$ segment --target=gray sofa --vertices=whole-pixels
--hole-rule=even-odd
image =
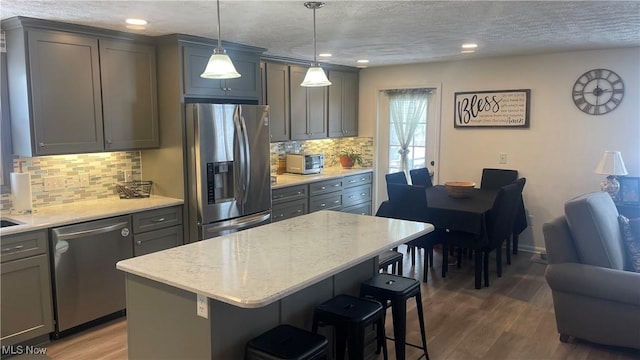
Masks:
[[[610,196],[605,191],[580,196],[565,203],[565,215],[543,225],[543,230],[549,264],[545,274],[546,280],[552,291],[557,327],[562,342],[566,342],[573,337],[596,343],[640,349],[640,273],[632,272],[627,256],[618,220],[618,212]]]

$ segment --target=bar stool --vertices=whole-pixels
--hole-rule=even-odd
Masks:
[[[275,360],[279,359],[296,360],[318,360],[327,358],[326,352],[328,341],[324,336],[307,331],[287,324],[279,325],[264,333],[252,339],[246,344],[245,351],[245,360]]]
[[[427,348],[424,322],[420,286],[419,281],[414,279],[391,274],[382,273],[368,280],[361,284],[361,296],[366,297],[373,298],[381,302],[384,306],[386,313],[386,308],[391,306],[392,312],[396,359],[399,360],[405,360],[405,344],[416,348],[423,349],[424,353],[420,358],[424,355],[427,360],[429,359]],[[422,343],[422,347],[412,344],[406,342],[406,302],[410,297],[415,297],[421,333]]]
[[[384,359],[388,359],[387,349],[385,341],[384,324],[384,308],[379,302],[374,300],[361,298],[349,295],[337,295],[331,299],[317,306],[314,311],[312,331],[317,332],[319,326],[329,325],[335,327],[336,351],[336,359],[340,360],[344,358],[346,346],[348,346],[349,359],[356,360],[363,360],[365,357],[365,331],[367,327],[375,323],[377,334],[377,347],[378,351],[382,347]]]

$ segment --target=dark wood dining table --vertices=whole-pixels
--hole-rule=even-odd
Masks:
[[[487,228],[487,221],[499,190],[481,189],[474,189],[468,197],[462,198],[450,197],[443,185],[438,185],[426,189],[427,203],[428,210],[427,215],[429,220],[437,229],[470,233],[477,237],[478,241],[488,243]],[[526,214],[522,197],[518,206],[512,234],[515,239],[527,227]],[[443,261],[442,276],[444,277],[448,269],[448,257],[444,253],[447,249],[446,245],[443,249]],[[478,276],[476,282],[476,288],[479,288]],[[476,261],[479,261],[480,257],[476,255]],[[507,255],[510,263],[510,254]]]

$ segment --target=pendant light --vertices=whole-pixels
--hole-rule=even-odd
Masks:
[[[203,78],[212,79],[229,79],[242,77],[236,70],[231,60],[221,45],[220,24],[220,13],[219,0],[217,0],[217,46],[214,50],[210,58],[204,71],[200,76]]]
[[[316,33],[316,21],[315,10],[321,8],[326,4],[323,2],[305,2],[304,4],[306,8],[313,10],[313,28],[314,34],[313,38],[314,48],[314,61],[312,65],[308,70],[304,79],[300,86],[307,87],[319,87],[331,85],[331,83],[328,79],[323,69],[318,65],[317,60]]]

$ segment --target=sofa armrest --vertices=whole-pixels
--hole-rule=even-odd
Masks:
[[[545,277],[550,287],[553,291],[558,291],[602,299],[617,302],[629,304],[635,306],[640,306],[640,273],[618,270],[576,263],[561,263],[548,265],[545,273]]]

